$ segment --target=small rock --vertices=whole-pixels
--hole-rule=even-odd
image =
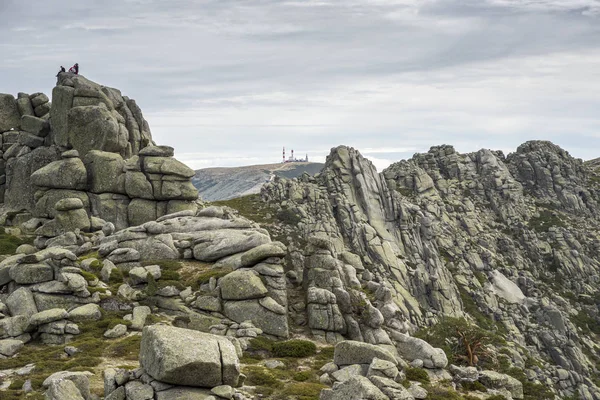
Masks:
[[[104,337],[109,338],[117,338],[122,336],[126,334],[127,332],[127,326],[123,324],[119,324],[114,327],[113,328],[108,330],[104,333]]]

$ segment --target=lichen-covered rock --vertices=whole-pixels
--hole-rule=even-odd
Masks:
[[[336,344],[334,351],[334,363],[339,366],[357,364],[371,364],[374,358],[391,362],[396,366],[397,362],[394,356],[388,351],[378,346],[366,343],[355,341],[343,341]]]
[[[97,150],[91,150],[84,156],[84,163],[88,174],[89,190],[94,193],[113,193],[126,194],[125,183],[125,174],[123,170],[125,163],[123,159],[119,154]]]
[[[509,391],[514,399],[523,399],[523,385],[520,381],[513,377],[505,374],[499,373],[495,371],[483,370],[485,371],[480,371],[479,380],[482,384],[488,388],[497,389],[505,389]]]
[[[389,400],[389,398],[368,379],[363,376],[355,376],[337,385],[333,390],[329,389],[322,390],[319,400],[346,400],[353,399],[376,400]]]
[[[261,280],[258,274],[251,271],[238,270],[228,274],[219,280],[219,286],[221,290],[221,295],[224,300],[242,300],[259,298],[264,297],[269,292]]]
[[[31,176],[31,182],[36,186],[41,187],[59,189],[67,189],[76,190],[85,189],[87,184],[87,174],[86,169],[81,159],[77,158],[68,158],[53,162],[35,171]]]
[[[140,352],[140,363],[147,373],[157,380],[171,384],[200,387],[212,387],[224,384],[236,387],[239,377],[239,360],[234,346],[226,338],[190,330],[166,326],[154,325],[144,328]]]
[[[13,95],[7,94],[0,94],[0,132],[7,131],[14,128],[19,128],[20,124],[20,115],[17,106],[17,102]]]
[[[397,342],[396,347],[400,355],[409,362],[418,359],[423,360],[423,366],[427,368],[445,368],[448,363],[447,357],[443,349],[435,348],[428,343],[421,339],[408,336],[409,335],[398,334],[397,338],[399,339]]]

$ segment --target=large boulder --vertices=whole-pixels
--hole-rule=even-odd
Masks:
[[[131,200],[125,195],[113,193],[107,193],[97,194],[89,193],[89,197],[92,215],[97,216],[108,222],[114,223],[116,230],[120,230],[129,226],[128,219],[128,206]]]
[[[144,327],[140,351],[140,363],[147,373],[155,379],[169,384],[200,387],[214,387],[222,384],[236,386],[239,378],[239,360],[234,345],[226,338],[196,331],[169,326],[159,325]]]
[[[320,396],[320,400],[389,400],[389,398],[366,377],[358,375],[351,378],[339,384],[332,390],[323,390]]]
[[[259,298],[264,297],[269,292],[261,280],[258,274],[252,271],[244,270],[238,270],[228,274],[219,280],[219,286],[221,289],[221,295],[224,300],[242,300]]]
[[[23,115],[21,119],[21,129],[26,132],[33,134],[39,137],[44,137],[48,134],[50,130],[50,126],[49,122],[43,119],[39,118],[29,115]]]
[[[231,255],[249,250],[257,246],[271,242],[270,238],[264,234],[254,231],[228,230],[217,230],[213,231],[198,232],[195,245],[193,249],[194,258],[201,261],[212,262]]]
[[[18,110],[16,99],[12,95],[8,94],[0,94],[0,132],[8,131],[12,128],[19,128],[20,124],[20,114]]]
[[[94,106],[81,106],[71,108],[68,112],[68,141],[71,146],[78,151],[82,158],[91,150],[98,150],[117,153],[124,152],[127,148],[128,141],[127,132],[122,131],[117,120],[104,104]]]
[[[259,300],[246,300],[242,301],[225,301],[223,304],[223,314],[236,322],[241,323],[247,320],[252,320],[255,326],[263,330],[264,333],[285,338],[289,336],[288,328],[287,315],[274,312],[261,304]]]
[[[73,102],[73,98],[74,88],[67,86],[56,86],[53,90],[52,94],[53,102],[53,106],[50,112],[50,119],[55,143],[60,146],[67,147],[69,143],[68,136],[68,110],[71,109]]]
[[[334,363],[339,366],[357,364],[371,364],[374,358],[391,362],[397,364],[395,357],[387,350],[378,346],[366,343],[355,341],[342,341],[335,345],[334,354]]]
[[[81,393],[73,382],[69,380],[54,380],[49,386],[46,392],[45,396],[46,400],[85,400]]]
[[[143,168],[146,173],[153,174],[173,175],[188,179],[193,177],[196,172],[179,161],[173,158],[167,157],[143,157]]]
[[[90,150],[83,159],[87,170],[89,186],[89,190],[94,193],[116,193],[125,194],[125,175],[123,171],[125,162],[119,154],[96,150]]]
[[[396,347],[400,356],[410,362],[419,359],[423,361],[423,366],[426,368],[445,368],[448,363],[447,357],[443,350],[438,348],[435,348],[425,341],[421,339],[408,336],[408,335],[403,334],[396,335],[397,342]]]
[[[81,159],[77,158],[67,158],[52,162],[34,172],[31,177],[31,182],[38,187],[61,189],[67,189],[78,190],[85,189],[87,184],[87,174],[86,169]]]
[[[17,264],[10,269],[9,273],[12,280],[19,284],[32,284],[54,280],[54,272],[51,266],[44,264]]]
[[[128,208],[128,221],[131,226],[141,225],[146,222],[156,220],[158,216],[157,209],[157,202],[151,200],[139,199],[134,199],[130,201]]]
[[[35,206],[35,198],[34,194],[38,188],[32,184],[32,174],[43,167],[55,161],[60,159],[60,151],[55,146],[50,147],[39,147],[27,154],[16,158],[9,159],[6,166],[6,183],[5,204],[11,209],[17,210],[24,209],[33,210]]]
[[[27,288],[21,287],[9,295],[5,302],[10,311],[12,316],[19,315],[24,315],[28,317],[38,312],[32,292]]]

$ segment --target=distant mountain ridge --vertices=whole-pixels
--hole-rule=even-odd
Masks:
[[[211,201],[226,200],[251,194],[259,193],[262,186],[276,176],[279,176],[291,179],[300,176],[305,172],[311,175],[318,174],[325,165],[321,163],[303,162],[295,162],[293,163],[285,163],[269,164],[234,167],[208,168],[196,170],[196,173],[192,180],[193,185],[197,188],[202,199],[206,201]]]

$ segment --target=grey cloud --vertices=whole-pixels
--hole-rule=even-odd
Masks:
[[[243,1],[227,0],[112,0],[93,2],[46,0],[33,7],[15,0],[0,1],[0,47],[3,57],[0,74],[1,92],[51,92],[57,67],[79,62],[84,76],[119,89],[137,100],[148,118],[156,140],[196,155],[198,164],[246,162],[251,159],[278,161],[281,145],[327,153],[329,148],[342,143],[364,148],[413,148],[422,151],[437,143],[455,144],[460,151],[472,151],[480,147],[508,149],[530,138],[551,138],[578,156],[591,158],[600,143],[597,133],[600,126],[597,70],[600,65],[600,26],[596,0],[401,0],[290,1],[272,0]],[[403,156],[404,152],[370,153],[384,161]]]

